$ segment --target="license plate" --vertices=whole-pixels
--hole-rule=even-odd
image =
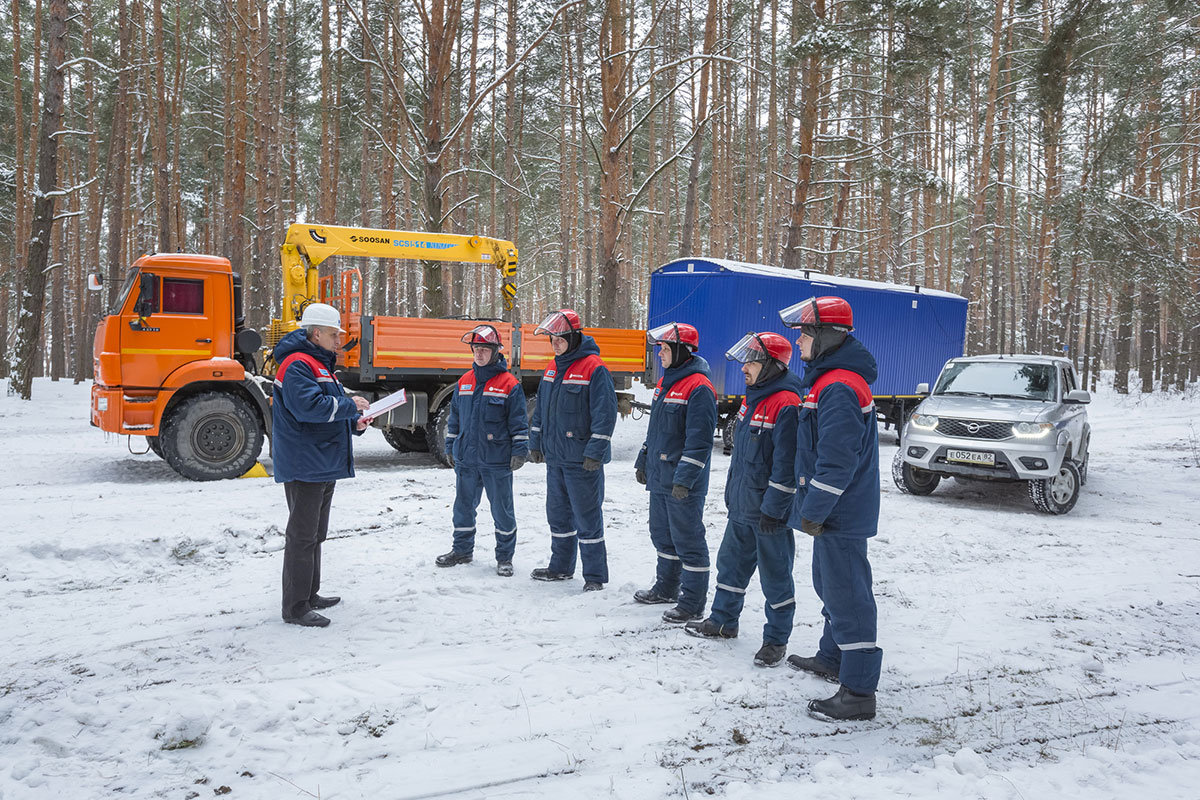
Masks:
[[[947,461],[954,461],[964,463],[991,466],[995,466],[995,457],[994,453],[988,452],[980,452],[963,450],[947,449],[946,456]]]

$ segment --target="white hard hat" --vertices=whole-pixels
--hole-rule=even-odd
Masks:
[[[300,323],[300,327],[309,327],[316,326],[334,328],[343,333],[346,331],[340,327],[340,312],[332,306],[324,303],[309,303],[304,309]]]

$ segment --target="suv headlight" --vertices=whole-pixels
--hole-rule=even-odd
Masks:
[[[938,416],[929,415],[916,413],[911,418],[912,424],[917,428],[924,430],[932,430],[936,428],[939,422]]]
[[[1013,431],[1016,436],[1024,438],[1036,438],[1045,436],[1055,429],[1053,423],[1041,423],[1019,422],[1013,425]]]

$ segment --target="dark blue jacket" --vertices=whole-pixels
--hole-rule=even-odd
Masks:
[[[530,422],[529,450],[541,451],[548,462],[579,464],[587,457],[606,463],[611,460],[611,438],[616,424],[617,404],[614,383],[609,371],[599,356],[599,349],[592,337],[583,335],[581,344],[574,350],[555,358],[545,371],[539,386],[533,416]]]
[[[698,494],[707,494],[714,433],[717,422],[717,406],[708,363],[700,356],[693,356],[681,366],[666,369],[656,388],[645,442],[635,462],[635,468],[645,470],[648,491],[664,493],[670,492],[675,484],[681,485]]]
[[[734,447],[726,486],[725,499],[730,520],[741,523],[757,525],[763,513],[777,519],[786,519],[796,492],[794,465],[797,420],[801,389],[799,378],[789,370],[762,386],[747,387],[747,394],[739,413],[734,435]]]
[[[318,347],[308,340],[303,329],[296,329],[282,338],[273,351],[275,362],[281,365],[292,353],[302,353],[320,362],[316,369],[306,360],[296,358],[276,374],[272,403],[272,452],[275,482],[324,482],[354,476],[351,436],[360,414],[354,402],[344,394],[341,384],[333,374],[336,358],[334,353]]]
[[[475,366],[460,378],[452,398],[447,430],[447,451],[452,453],[456,465],[509,469],[512,455],[526,456],[528,449],[528,429],[525,397],[519,381],[509,372],[505,358],[501,356],[493,363],[484,367]]]
[[[869,385],[877,378],[876,360],[854,336],[849,336],[840,347],[808,364],[803,379],[806,395],[797,431],[796,478],[800,489],[788,524],[799,529],[801,518],[824,524],[824,535],[839,534],[863,538],[874,536],[877,532],[880,498],[878,434],[873,402],[868,392],[862,397],[846,382],[834,382],[825,386],[818,397],[811,390],[822,374],[837,368],[856,373]]]

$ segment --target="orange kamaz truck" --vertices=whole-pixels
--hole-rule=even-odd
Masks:
[[[254,466],[271,431],[270,402],[275,366],[269,354],[282,336],[294,329],[307,302],[330,302],[341,311],[347,346],[338,355],[338,377],[350,392],[374,400],[404,387],[409,401],[373,421],[388,442],[400,451],[429,451],[444,463],[443,445],[451,392],[458,377],[471,366],[470,350],[457,342],[478,320],[392,317],[362,314],[363,279],[357,267],[321,272],[318,266],[334,255],[473,263],[499,269],[506,308],[516,302],[517,248],[510,242],[486,237],[299,224],[290,225],[281,251],[283,299],[281,318],[273,320],[265,337],[245,326],[241,280],[224,257],[178,253],[143,256],[130,267],[106,317],[98,324],[94,344],[95,380],[91,395],[91,424],[107,432],[147,438],[147,445],[181,475],[197,481],[239,477]],[[647,376],[648,352],[643,330],[589,328],[620,390]],[[552,354],[547,337],[534,337],[532,326],[488,319],[501,332],[511,368],[531,397]],[[91,275],[88,283],[92,289],[103,287],[100,275]],[[632,396],[619,394],[622,410],[627,414]]]

